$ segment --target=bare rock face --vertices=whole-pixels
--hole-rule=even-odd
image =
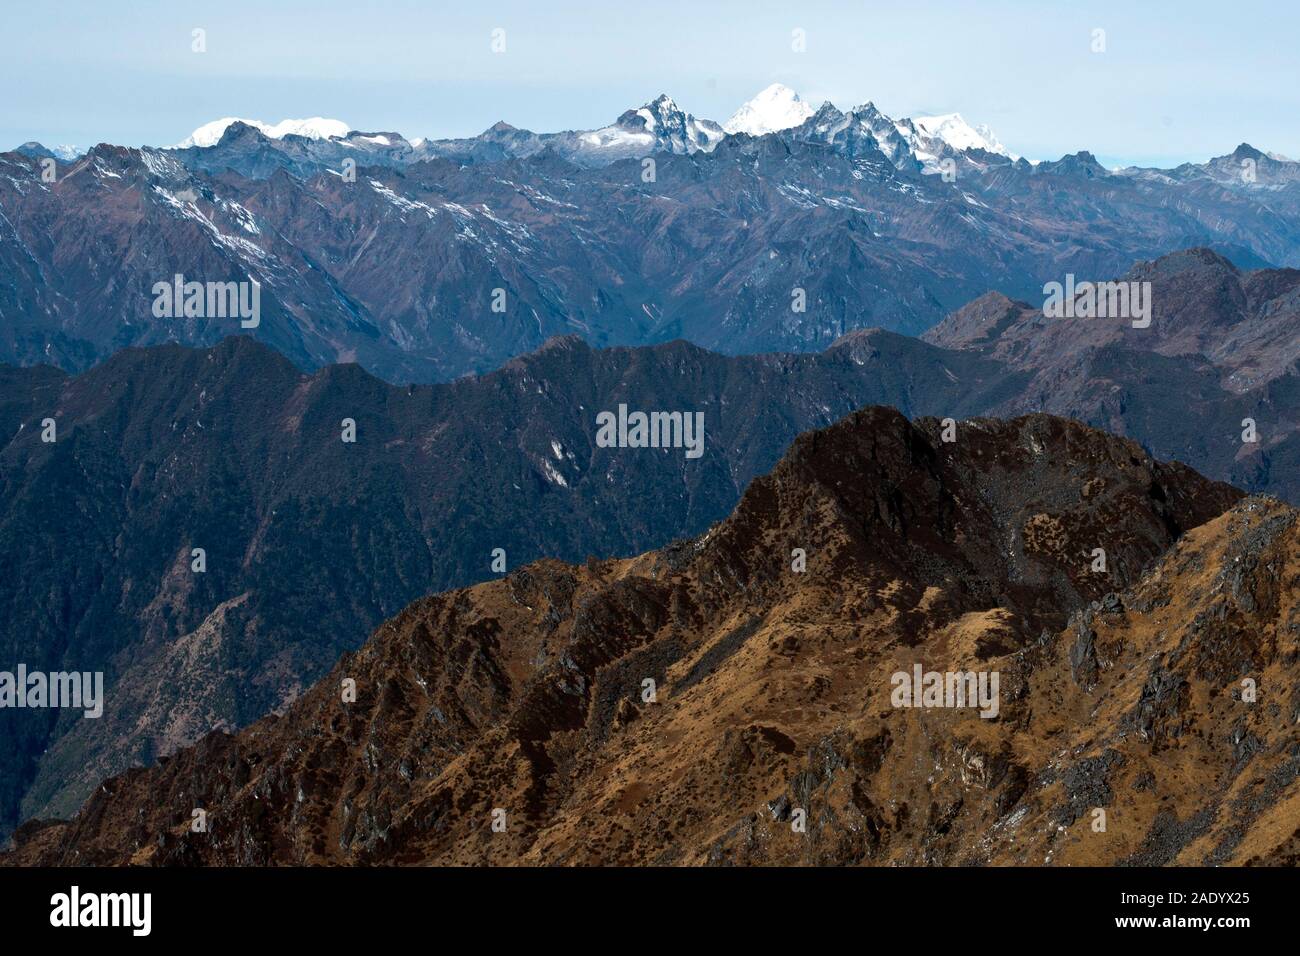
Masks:
[[[1146,457],[1136,444],[1051,416],[960,422],[950,443],[943,423],[873,407],[797,440],[775,470],[753,482],[733,514],[702,535],[629,560],[533,563],[498,580],[416,601],[286,710],[234,735],[218,732],[150,768],[106,780],[72,821],[23,825],[5,863],[88,864],[558,864],[1283,862],[1295,856],[1296,767],[1294,677],[1299,563],[1295,511]],[[971,675],[971,699],[943,700],[898,698],[915,672]]]

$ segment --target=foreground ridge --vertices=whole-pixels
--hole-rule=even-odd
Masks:
[[[1297,512],[1146,457],[1135,443],[1051,416],[910,423],[891,409],[871,408],[797,440],[772,473],[753,482],[733,514],[700,537],[628,560],[535,563],[494,581],[416,601],[293,705],[234,736],[218,732],[150,768],[105,781],[74,820],[20,826],[8,863],[82,864],[453,863],[1092,863],[1282,862],[1295,856],[1296,759],[1295,703],[1284,700],[1297,632]],[[897,676],[925,672],[997,675],[995,709],[899,705]]]

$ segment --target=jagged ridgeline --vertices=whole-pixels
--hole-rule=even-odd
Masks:
[[[579,562],[589,555],[630,555],[703,530],[729,512],[752,477],[771,468],[797,432],[828,424],[862,404],[918,396],[911,412],[969,414],[1006,393],[998,368],[977,356],[953,356],[958,381],[939,380],[930,345],[878,332],[819,355],[726,358],[680,342],[647,350],[594,351],[576,338],[561,339],[491,375],[441,386],[389,387],[355,366],[333,366],[308,376],[265,345],[239,337],[207,351],[171,346],[123,352],[75,379],[49,368],[0,368],[0,427],[13,438],[0,452],[0,546],[10,572],[0,577],[3,657],[41,671],[105,671],[108,701],[103,718],[91,721],[0,707],[0,830],[33,816],[71,815],[100,779],[189,743],[215,727],[238,728],[293,699],[383,621],[420,596],[492,577],[498,548],[508,569],[546,555]],[[600,446],[597,417],[630,401],[645,409],[687,409],[693,423],[703,415],[708,453]],[[888,356],[869,357],[888,338]]]
[[[487,583],[419,600],[388,622],[288,709],[235,735],[216,733],[154,766],[106,781],[72,822],[24,825],[7,863],[336,863],[1294,863],[1297,778],[1293,658],[1300,574],[1295,510],[1146,457],[1137,444],[1052,416],[948,422],[871,408],[799,438],[770,474],[754,480],[731,515],[699,536],[635,558],[530,564]],[[999,675],[997,714],[925,698],[903,704],[893,692],[918,664],[924,672]]]
[[[202,347],[244,328],[306,369],[351,360],[392,383],[443,381],[492,369],[558,335],[577,333],[596,346],[653,344],[680,338],[730,354],[823,350],[848,331],[874,327],[915,335],[989,289],[1034,302],[1048,279],[1116,277],[1137,261],[1196,245],[1213,248],[1244,269],[1300,266],[1300,165],[1243,145],[1228,155],[1174,169],[1106,169],[1087,151],[1035,164],[1012,154],[987,130],[955,115],[893,119],[868,103],[849,110],[805,104],[786,88],[765,90],[723,125],[697,118],[663,95],[599,129],[537,134],[501,123],[463,140],[407,139],[395,132],[363,132],[326,119],[272,125],[228,119],[201,128],[177,148],[99,146],[69,158],[33,144],[0,156],[0,268],[1,360],[83,370],[123,346],[181,342]],[[158,287],[233,283],[246,303],[259,296],[257,314],[160,302]]]

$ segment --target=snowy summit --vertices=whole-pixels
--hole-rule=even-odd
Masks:
[[[1014,159],[1019,158],[1010,152],[1001,144],[988,126],[984,125],[973,127],[958,113],[917,117],[913,121],[917,127],[925,136],[941,140],[954,149],[962,151],[977,148]]]
[[[758,136],[800,125],[815,112],[808,104],[801,100],[797,93],[782,84],[777,83],[769,86],[739,108],[733,116],[722,126],[728,134],[743,133]]]
[[[297,135],[315,139],[323,139],[346,136],[352,130],[349,125],[339,120],[316,117],[304,119],[286,119],[273,125],[257,120],[228,117],[210,122],[199,127],[187,138],[173,147],[179,149],[194,147],[209,147],[216,144],[231,124],[239,122],[255,128],[270,138],[279,139],[287,135]]]
[[[641,157],[657,152],[685,155],[711,151],[729,135],[765,136],[795,130],[794,138],[827,144],[851,151],[868,142],[899,168],[910,168],[919,163],[924,172],[940,172],[946,160],[980,150],[1015,160],[1019,157],[1002,145],[988,126],[970,124],[957,112],[893,120],[868,102],[845,114],[828,101],[816,110],[789,87],[774,82],[745,103],[723,124],[693,116],[665,94],[623,113],[612,123],[597,129],[538,135],[499,123],[484,136],[505,136],[511,143],[494,141],[493,149],[517,149],[526,156],[548,145],[581,163],[601,165],[627,157]],[[360,133],[342,121],[318,117],[285,120],[273,125],[261,121],[227,117],[202,125],[173,149],[216,146],[233,123],[243,123],[273,140],[293,135],[319,140],[339,140],[342,147],[376,150],[418,150],[422,156],[435,155],[448,144],[420,138],[409,143],[398,134]],[[467,146],[455,141],[447,148],[458,156]],[[811,119],[809,129],[800,129]]]

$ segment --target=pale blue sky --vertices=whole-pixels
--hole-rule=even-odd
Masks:
[[[49,144],[172,144],[208,120],[231,114],[269,121],[318,115],[339,118],[361,130],[395,130],[409,137],[475,134],[499,119],[539,131],[597,127],[664,91],[696,115],[723,121],[745,100],[772,81],[788,84],[814,105],[828,98],[844,109],[870,99],[891,116],[958,111],[973,123],[988,123],[1010,149],[1036,159],[1090,148],[1106,165],[1135,162],[1165,165],[1227,153],[1240,142],[1300,157],[1300,5],[1280,2],[1019,2],[680,2],[673,0],[582,2],[353,2],[285,0],[194,2],[183,0],[70,0],[53,4],[6,1],[0,38],[0,149],[34,138]],[[489,35],[496,26],[506,30],[506,53],[492,54]],[[191,53],[191,29],[207,29],[207,53]],[[806,30],[807,53],[791,51],[791,30]],[[1106,53],[1090,52],[1095,28],[1106,30]]]

